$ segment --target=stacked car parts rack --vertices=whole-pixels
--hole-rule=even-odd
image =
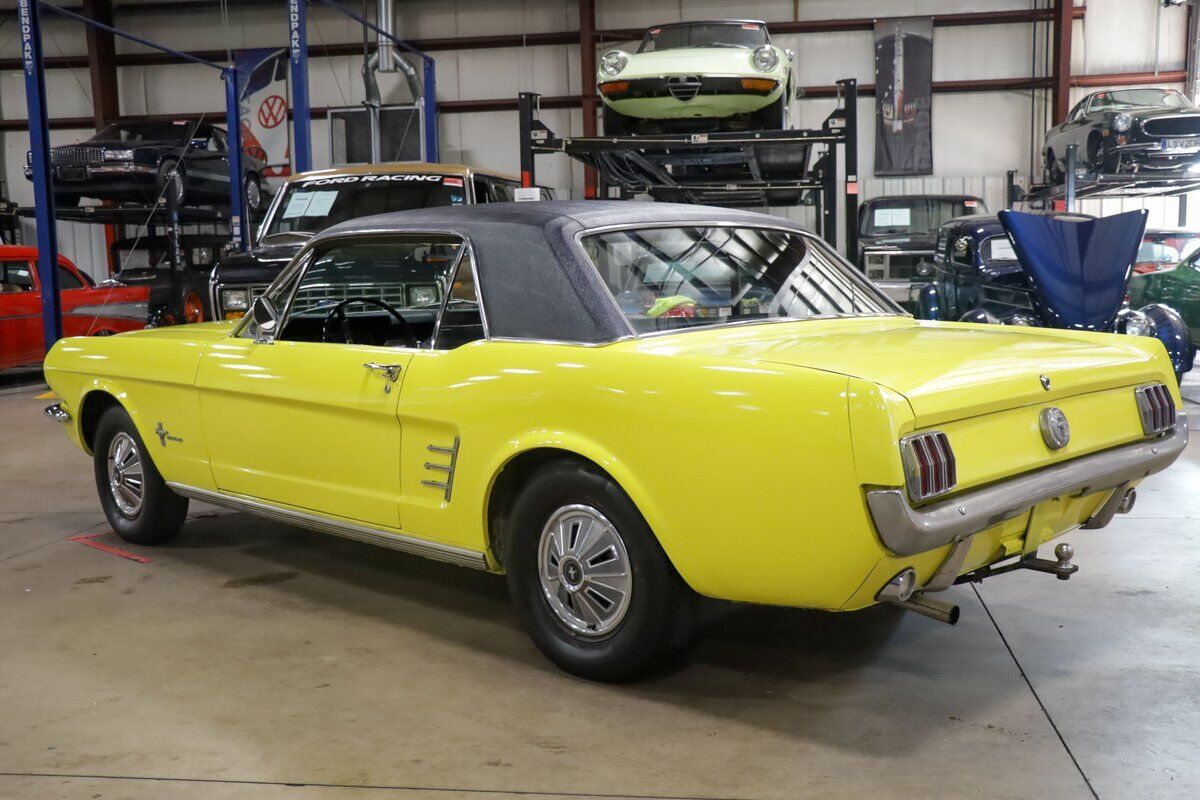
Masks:
[[[836,149],[841,145],[844,165],[843,207],[848,223],[846,253],[856,253],[857,245],[854,222],[857,218],[857,82],[851,78],[838,81],[840,103],[818,129],[776,130],[582,137],[560,137],[538,119],[539,94],[523,92],[519,97],[521,164],[523,186],[535,186],[535,155],[550,153],[562,153],[596,169],[603,185],[618,189],[622,197],[645,194],[662,201],[748,207],[810,205],[819,206],[823,237],[836,245],[838,178]]]

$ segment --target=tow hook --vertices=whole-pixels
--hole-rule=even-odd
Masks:
[[[980,582],[984,579],[1020,569],[1026,569],[1053,574],[1060,580],[1067,580],[1078,571],[1079,567],[1071,562],[1074,555],[1073,546],[1065,542],[1057,545],[1054,550],[1056,561],[1037,557],[1036,553],[1025,556],[1014,562],[997,567],[985,566],[956,578],[955,584]]]

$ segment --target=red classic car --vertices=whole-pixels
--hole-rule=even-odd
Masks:
[[[37,248],[2,244],[0,248],[0,368],[37,364],[43,359],[44,349],[40,280],[36,268]],[[59,276],[64,332],[65,336],[106,335],[143,328],[147,320],[149,288],[144,286],[96,286],[90,277],[79,271],[73,263],[59,255]]]

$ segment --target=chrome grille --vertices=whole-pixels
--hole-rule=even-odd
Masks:
[[[338,303],[353,297],[364,297],[381,300],[394,308],[403,308],[409,305],[407,297],[409,289],[421,286],[436,288],[436,284],[427,283],[413,284],[396,283],[392,284],[382,284],[373,282],[360,284],[327,284],[306,286],[298,290],[292,304],[292,313],[300,314],[310,312],[320,307],[328,308]],[[441,294],[438,290],[437,295],[440,299]]]
[[[1189,116],[1169,116],[1149,119],[1144,121],[1142,125],[1144,131],[1147,135],[1159,137],[1186,136],[1200,136],[1200,116],[1191,115]]]
[[[952,490],[957,483],[956,460],[946,435],[938,430],[903,438],[900,443],[909,496],[914,501],[921,501],[944,494]]]
[[[667,79],[667,86],[668,90],[673,97],[682,101],[688,101],[694,98],[698,93],[702,85],[699,76],[672,76]]]
[[[1149,436],[1165,433],[1174,427],[1176,415],[1174,401],[1167,387],[1162,382],[1138,387],[1135,392],[1138,409],[1144,433]]]
[[[103,165],[104,147],[67,146],[54,148],[51,152],[51,165],[55,167],[77,167],[98,166]]]

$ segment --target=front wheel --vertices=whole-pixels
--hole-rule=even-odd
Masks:
[[[626,136],[632,132],[633,126],[633,121],[629,118],[609,106],[605,105],[603,108],[603,117],[604,135],[609,137]]]
[[[755,127],[760,130],[784,130],[788,128],[788,110],[786,105],[787,95],[786,90],[778,99],[754,113]]]
[[[694,595],[675,570],[631,500],[610,479],[585,465],[564,461],[540,471],[526,485],[514,504],[504,550],[510,592],[522,623],[541,652],[562,669],[577,676],[600,681],[623,681],[643,674],[680,647],[688,637]]]
[[[173,193],[177,206],[183,207],[186,194],[185,186],[186,176],[185,166],[171,159],[166,159],[160,165],[158,171],[158,180],[159,196],[164,198]]]
[[[178,535],[186,519],[188,500],[171,492],[150,457],[146,447],[127,412],[118,405],[106,410],[99,421],[93,446],[95,476],[102,507],[115,533],[127,542],[144,545],[165,543]]]

